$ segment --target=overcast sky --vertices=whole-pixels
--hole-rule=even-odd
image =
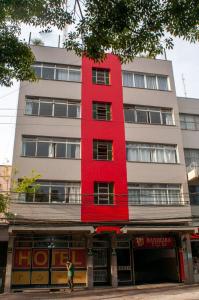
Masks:
[[[182,73],[185,80],[186,91],[188,97],[197,98],[199,99],[199,44],[190,44],[177,38],[174,49],[167,52],[167,59],[172,60],[176,87],[177,96],[184,96],[185,93],[182,81]],[[17,106],[18,98],[19,83],[15,83],[11,88],[0,87],[0,164],[11,164],[12,162],[13,147],[15,130],[15,118]],[[57,44],[58,38],[57,34],[52,34],[51,37],[46,38],[46,42],[51,41],[55,47]],[[27,29],[23,27],[22,36],[27,40],[29,35]]]

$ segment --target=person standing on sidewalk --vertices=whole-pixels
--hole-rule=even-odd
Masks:
[[[68,283],[70,291],[71,292],[72,292],[74,288],[73,289],[74,283],[73,285],[74,271],[74,266],[73,264],[69,259],[66,264],[67,272],[68,279]]]

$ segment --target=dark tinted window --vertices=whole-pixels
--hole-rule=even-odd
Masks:
[[[40,105],[40,115],[43,116],[52,116],[53,103],[41,102]]]
[[[49,143],[47,142],[38,142],[37,145],[37,156],[42,157],[48,157],[49,155]]]

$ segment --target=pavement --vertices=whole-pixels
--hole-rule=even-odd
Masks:
[[[146,300],[199,300],[199,284],[190,285],[178,284],[161,284],[157,285],[151,284],[153,285],[143,285],[130,287],[106,288],[96,288],[89,290],[78,288],[73,292],[71,294],[67,289],[66,291],[62,290],[61,291],[29,290],[22,292],[13,293],[5,294],[0,294],[0,299],[9,300],[47,300],[56,299],[63,300],[67,299],[78,300],[80,299],[85,300]]]

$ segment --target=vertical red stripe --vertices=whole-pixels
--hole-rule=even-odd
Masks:
[[[124,123],[123,110],[121,65],[119,60],[116,56],[109,54],[103,63],[97,64],[85,57],[82,60],[82,115],[81,130],[82,152],[81,170],[82,194],[82,198],[81,217],[83,222],[108,221],[121,221],[128,220],[128,207],[127,186],[126,163]],[[116,195],[114,201],[114,205],[95,205],[93,196],[94,192],[94,182],[114,182],[114,192]],[[93,160],[93,139],[113,140],[113,161],[99,161]],[[92,118],[92,101],[110,102],[112,106],[112,121],[97,121]],[[110,69],[111,84],[109,86],[92,84],[92,69],[93,67]]]
[[[185,281],[185,277],[184,264],[183,249],[179,249],[179,261],[180,275],[180,281],[183,282]]]

